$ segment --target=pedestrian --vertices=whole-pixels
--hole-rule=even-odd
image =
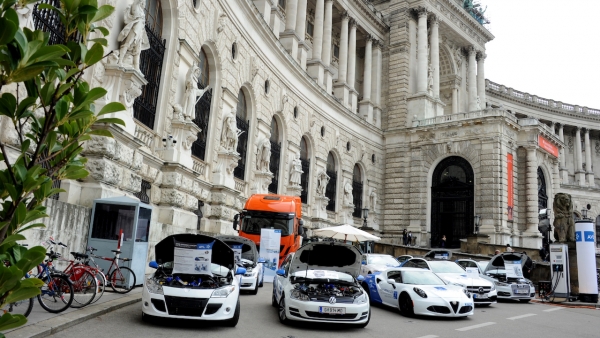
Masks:
[[[405,245],[406,247],[407,243],[407,231],[405,228],[403,231],[403,245]]]
[[[494,255],[496,255],[500,254],[500,250],[496,249]]]
[[[407,238],[407,243],[408,243],[407,245],[411,246],[412,244],[412,235],[411,231],[408,231]]]
[[[514,251],[510,245],[510,244],[507,243],[506,245],[506,249],[505,252],[512,252]]]
[[[440,243],[441,248],[445,248],[446,246],[446,242],[447,240],[445,235],[443,235]]]

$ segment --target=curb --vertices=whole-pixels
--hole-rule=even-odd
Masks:
[[[530,301],[540,304],[544,304],[552,306],[557,306],[569,308],[581,308],[596,309],[600,309],[600,304],[596,303],[585,303],[577,301],[573,302],[567,302],[569,301],[561,302],[557,302],[543,301],[539,299],[533,299]]]
[[[16,337],[26,337],[30,338],[45,337],[99,316],[141,301],[142,297],[140,293],[113,300],[104,303],[92,305],[70,313],[61,315],[48,319],[5,333],[5,336],[9,338]]]

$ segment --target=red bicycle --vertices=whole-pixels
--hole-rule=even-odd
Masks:
[[[119,260],[127,262],[132,260],[128,258],[120,258],[119,256],[121,252],[120,250],[111,250],[116,256],[112,258],[109,257],[97,256],[93,252],[98,250],[91,247],[89,249],[91,258],[92,257],[112,262],[106,273],[107,279],[107,283],[115,292],[123,294],[130,292],[136,286],[136,277],[134,272],[129,267],[123,266],[119,266]]]

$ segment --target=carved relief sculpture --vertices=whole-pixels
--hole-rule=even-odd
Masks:
[[[369,199],[370,207],[373,212],[376,212],[377,208],[377,200],[378,196],[377,195],[376,188],[372,188],[370,193],[369,195]]]
[[[123,66],[132,65],[134,69],[139,70],[139,65],[140,55],[142,51],[150,48],[149,41],[145,29],[145,14],[146,0],[134,0],[132,4],[127,7],[124,16],[124,20],[125,26],[119,34],[118,39],[120,43],[119,57],[119,65]],[[129,57],[131,57],[131,63],[127,62]]]
[[[300,158],[300,153],[296,153],[294,158],[292,162],[290,173],[290,184],[294,186],[300,186],[301,182],[301,174],[303,173],[302,168],[302,164]]]
[[[346,181],[344,185],[344,204],[347,205],[353,205],[353,197],[352,193],[353,189],[352,184],[349,182],[351,181]]]
[[[221,134],[220,144],[222,149],[228,152],[236,152],[237,148],[239,134],[244,133],[237,128],[235,115],[232,111],[225,116],[223,122],[223,126]]]
[[[555,239],[559,242],[575,242],[575,236],[573,214],[573,205],[571,195],[563,193],[556,193],[553,204],[553,209],[555,217],[554,224],[554,233]]]
[[[198,89],[198,81],[200,74],[200,70],[197,65],[193,65],[188,71],[187,76],[186,74],[185,90],[183,106],[183,119],[187,121],[191,121],[195,114],[195,107],[197,103],[206,91],[210,90],[210,85],[203,89]]]
[[[263,172],[270,172],[271,143],[269,138],[265,137],[258,143],[257,148],[258,148],[257,155],[257,170]]]
[[[431,62],[428,66],[428,83],[427,88],[429,93],[431,94],[433,91],[433,68],[431,64]]]
[[[325,194],[326,187],[329,181],[330,177],[326,174],[324,170],[320,170],[317,176],[317,195],[320,196],[324,196]]]
[[[128,81],[129,85],[127,89],[121,95],[121,101],[125,107],[129,110],[133,105],[136,98],[140,96],[142,94],[142,90],[141,89],[137,83],[132,81]]]

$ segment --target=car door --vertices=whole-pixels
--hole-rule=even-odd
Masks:
[[[385,272],[380,275],[382,279],[378,283],[380,289],[380,293],[383,303],[390,306],[396,306],[398,297],[398,292],[397,287],[393,284],[388,283],[388,280],[393,279],[396,283],[400,277],[400,272],[396,270],[389,271]]]

